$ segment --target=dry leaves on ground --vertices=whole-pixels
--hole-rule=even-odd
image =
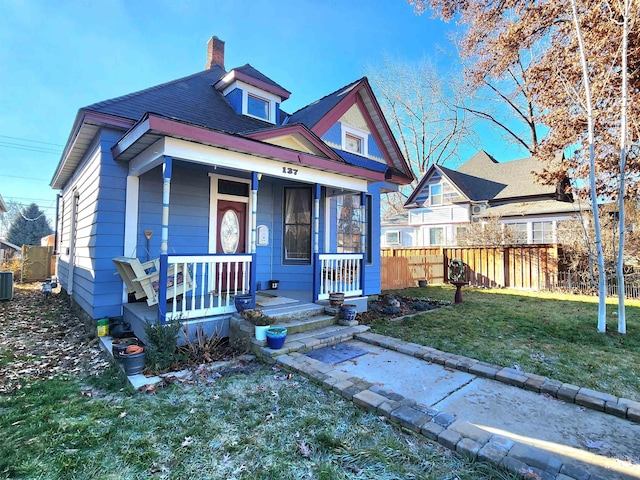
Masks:
[[[30,284],[15,284],[14,299],[0,302],[0,394],[8,393],[21,388],[26,381],[36,379],[50,379],[59,375],[84,375],[97,373],[109,367],[108,358],[100,349],[92,331],[87,333],[81,320],[71,312],[67,298],[56,289],[47,299],[42,293],[40,282]]]

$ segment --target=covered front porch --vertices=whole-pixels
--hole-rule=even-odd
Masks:
[[[311,290],[305,289],[272,289],[273,281],[255,281],[255,255],[212,254],[208,255],[173,255],[167,254],[160,257],[158,273],[146,275],[158,279],[153,282],[155,295],[151,298],[141,295],[140,301],[124,304],[124,319],[133,325],[140,322],[164,322],[175,319],[195,325],[209,323],[208,330],[216,330],[221,337],[228,334],[228,317],[236,312],[235,298],[240,295],[252,295],[256,308],[264,309],[267,315],[275,314],[281,308],[305,310],[309,304],[328,304],[327,300],[330,292],[343,292],[346,298],[355,301],[362,296],[362,254],[317,254],[314,263],[315,288]],[[360,310],[366,310],[366,302],[358,301]],[[133,278],[133,284],[141,278]],[[159,301],[162,297],[167,301]]]
[[[124,251],[135,257],[155,257],[153,289],[135,297],[147,300],[146,305],[130,304],[130,285],[123,294],[123,314],[163,323],[175,319],[188,322],[225,320],[236,312],[235,297],[248,294],[257,299],[259,293],[269,289],[273,280],[279,280],[280,291],[277,296],[312,303],[327,300],[332,292],[343,292],[346,299],[356,299],[379,290],[379,260],[372,253],[377,247],[373,221],[379,208],[379,186],[370,194],[371,183],[384,178],[384,173],[354,166],[318,153],[295,153],[277,146],[251,142],[256,152],[250,154],[210,144],[185,140],[184,126],[180,126],[180,138],[161,134],[150,122],[155,121],[165,129],[178,128],[171,122],[151,117],[123,137],[112,149],[115,158],[128,162]],[[210,136],[211,143],[221,140],[211,132],[197,130],[189,133]],[[367,309],[365,301],[360,303],[360,310]]]

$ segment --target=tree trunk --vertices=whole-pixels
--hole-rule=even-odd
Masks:
[[[594,133],[594,127],[593,110],[589,74],[585,49],[582,37],[581,29],[578,16],[576,0],[571,0],[573,17],[580,53],[585,93],[586,107],[588,121],[589,167],[590,190],[593,213],[595,237],[595,243],[597,255],[598,270],[598,295],[599,299],[598,316],[598,332],[606,332],[606,276],[604,258],[601,237],[601,232],[597,198],[596,183]]]

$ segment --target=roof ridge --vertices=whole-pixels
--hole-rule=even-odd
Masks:
[[[193,74],[182,77],[163,83],[156,85],[124,95],[101,101],[83,107],[83,110],[89,110],[121,102],[146,93],[153,92],[177,83],[210,73],[212,69],[208,69],[206,70],[200,71]],[[222,69],[223,74],[226,72]]]
[[[315,104],[319,103],[325,99],[349,87],[351,88],[368,77],[364,76],[350,83],[345,85],[322,97],[302,107],[296,111],[290,114],[290,117],[292,117],[299,112]]]

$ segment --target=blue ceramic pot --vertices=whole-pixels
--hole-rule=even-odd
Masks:
[[[269,348],[274,349],[278,349],[282,348],[285,342],[287,333],[287,329],[284,327],[272,327],[267,330],[266,335],[267,343]]]
[[[349,321],[354,321],[356,318],[357,313],[357,309],[356,305],[350,304],[343,304],[341,308],[341,315],[342,319],[351,322]]]
[[[250,294],[241,294],[234,297],[235,308],[238,313],[242,313],[244,310],[251,309],[255,308],[255,298]]]

